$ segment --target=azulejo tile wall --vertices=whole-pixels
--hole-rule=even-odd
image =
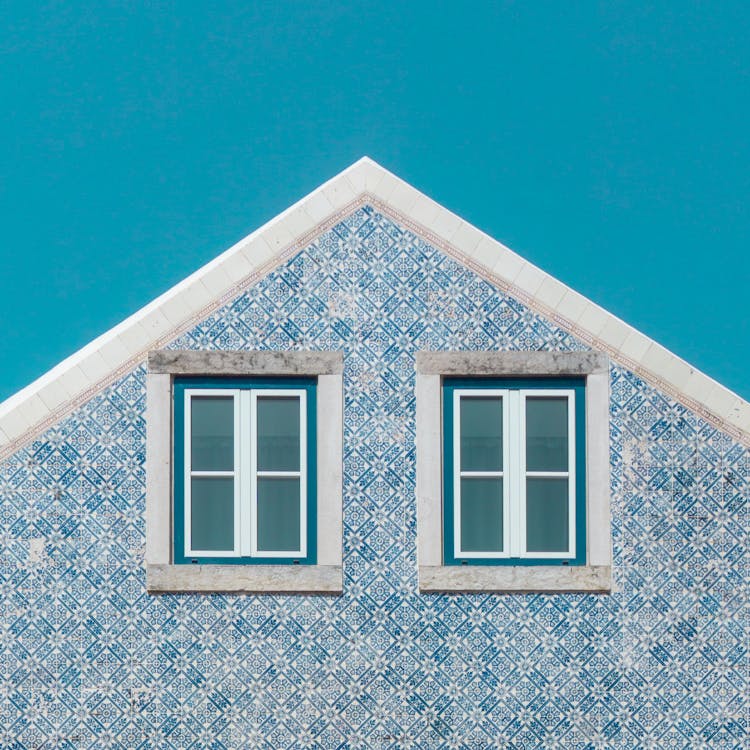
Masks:
[[[417,592],[414,475],[414,352],[420,349],[583,349],[575,339],[367,206],[336,226],[275,272],[174,343],[177,348],[343,349],[345,353],[345,591],[342,597],[147,595],[144,586],[144,369],[137,369],[0,467],[0,748],[232,749],[237,748],[453,748],[748,748],[748,520],[750,460],[747,450],[616,365],[611,372],[611,445],[615,589],[612,595],[421,595]]]

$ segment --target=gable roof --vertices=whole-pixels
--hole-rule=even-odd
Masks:
[[[228,302],[360,206],[367,203],[470,268],[502,290],[575,335],[591,347],[608,353],[615,360],[742,442],[750,443],[750,404],[657,343],[560,282],[443,207],[365,156],[115,327],[0,404],[0,459],[4,458],[60,420],[92,396],[145,361],[148,351],[163,346]]]

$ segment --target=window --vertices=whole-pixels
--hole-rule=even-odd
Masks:
[[[585,473],[576,461],[585,457],[585,387],[583,379],[568,380],[540,378],[527,380],[446,378],[443,383],[444,497],[444,561],[446,565],[467,564],[584,564],[585,546],[576,542],[585,539]]]
[[[493,352],[420,352],[417,356],[417,478],[419,578],[421,591],[608,591],[611,586],[611,549],[609,509],[608,359],[599,353]]]
[[[174,555],[176,564],[216,563],[255,564],[264,563],[315,564],[316,554],[316,502],[315,411],[316,381],[309,379],[211,379],[179,378],[174,383],[175,436],[185,436],[175,440],[175,529]]]
[[[152,593],[189,591],[339,593],[342,589],[342,511],[343,355],[337,352],[205,352],[164,350],[150,353],[147,380],[147,425],[146,558],[147,588]]]

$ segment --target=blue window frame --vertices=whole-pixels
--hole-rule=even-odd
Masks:
[[[175,564],[315,564],[317,555],[316,483],[316,378],[231,378],[181,377],[174,380],[174,560]]]
[[[443,378],[443,467],[444,529],[443,552],[444,565],[584,565],[586,561],[586,485],[585,382],[583,378]]]

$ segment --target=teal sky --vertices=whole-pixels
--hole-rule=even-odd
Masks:
[[[0,5],[0,261],[0,400],[12,394],[363,155],[367,155],[735,391],[750,399],[750,5],[746,2],[647,2],[363,3],[11,2]]]

